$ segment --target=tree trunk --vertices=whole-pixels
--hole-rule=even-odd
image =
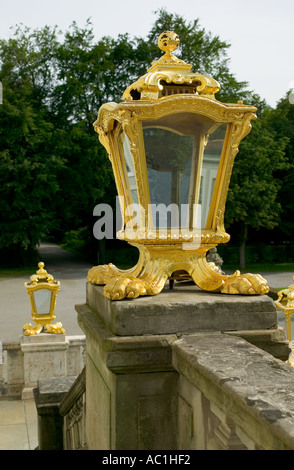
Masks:
[[[241,242],[239,250],[239,260],[240,268],[243,269],[244,269],[246,265],[246,261],[245,250],[248,232],[248,225],[244,222],[242,222],[241,225]]]

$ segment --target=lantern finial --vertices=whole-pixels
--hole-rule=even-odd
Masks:
[[[161,50],[167,53],[170,53],[176,50],[179,46],[180,42],[179,37],[175,32],[171,31],[165,31],[159,36],[158,41],[158,45]]]

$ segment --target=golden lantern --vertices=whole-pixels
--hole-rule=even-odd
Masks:
[[[171,53],[179,46],[179,39],[176,33],[167,31],[161,34],[157,45],[166,53],[158,60],[153,62],[147,73],[126,89],[121,103],[106,103],[100,109],[94,127],[111,160],[120,203],[123,223],[116,236],[139,249],[139,261],[133,269],[121,270],[112,264],[93,267],[88,274],[89,283],[104,285],[104,295],[111,300],[116,300],[160,293],[168,279],[180,279],[185,272],[202,290],[232,294],[262,294],[268,292],[267,282],[259,275],[247,274],[241,275],[238,270],[232,275],[225,275],[213,264],[206,261],[206,252],[220,243],[226,243],[230,238],[224,227],[225,206],[233,163],[240,142],[251,130],[251,120],[255,118],[256,108],[239,102],[235,104],[224,104],[214,98],[220,87],[217,81],[207,76],[191,72],[191,66]]]
[[[56,300],[57,294],[60,288],[60,282],[54,279],[52,275],[47,273],[47,272],[44,268],[44,262],[38,262],[39,271],[38,269],[35,274],[30,277],[31,282],[25,282],[25,287],[29,296],[31,305],[31,318],[37,324],[33,325],[31,323],[24,325],[23,329],[26,336],[38,334],[45,330],[47,333],[62,334],[66,333],[60,322],[52,324],[50,323],[56,318],[54,313],[55,311]]]

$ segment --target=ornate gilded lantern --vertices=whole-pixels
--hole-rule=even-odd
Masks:
[[[24,284],[29,296],[31,305],[31,318],[37,324],[33,325],[30,323],[23,326],[25,336],[39,334],[44,330],[49,333],[62,334],[66,333],[61,323],[57,322],[53,324],[50,323],[56,318],[54,313],[55,311],[56,300],[57,294],[60,288],[60,282],[54,279],[52,275],[47,273],[47,272],[44,268],[44,262],[38,262],[39,271],[38,269],[35,274],[30,277],[31,281]]]
[[[152,64],[147,73],[126,89],[121,103],[106,103],[100,109],[94,127],[108,153],[113,168],[123,219],[122,228],[117,234],[118,238],[128,242],[139,249],[139,261],[133,269],[121,270],[111,264],[93,267],[88,274],[88,282],[105,285],[104,293],[109,299],[116,300],[160,293],[169,278],[178,279],[184,272],[202,289],[209,291],[236,294],[258,294],[268,292],[267,282],[259,275],[248,274],[242,275],[237,271],[232,275],[225,275],[213,264],[206,261],[206,252],[220,243],[226,243],[230,238],[224,227],[224,211],[233,163],[241,139],[249,133],[256,108],[239,102],[235,104],[224,104],[214,98],[220,87],[218,82],[207,76],[191,72],[191,66],[171,53],[179,46],[179,37],[173,32],[164,32],[159,36],[158,44],[164,55]]]

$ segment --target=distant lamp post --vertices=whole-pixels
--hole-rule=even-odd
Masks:
[[[56,298],[60,287],[60,282],[54,279],[52,275],[48,274],[44,267],[43,261],[38,263],[39,270],[37,270],[35,275],[30,276],[31,282],[25,282],[25,287],[29,296],[31,305],[31,318],[37,324],[33,325],[30,323],[23,326],[25,336],[38,334],[44,331],[56,334],[64,334],[65,332],[60,322],[58,322],[51,324],[54,319],[56,318],[54,313],[55,311]]]
[[[117,236],[138,248],[140,256],[136,266],[128,270],[121,270],[111,264],[93,267],[88,274],[88,282],[105,285],[104,295],[112,300],[159,294],[168,279],[180,279],[184,272],[203,290],[233,294],[262,294],[268,292],[267,282],[259,275],[248,274],[242,275],[237,271],[232,275],[224,275],[216,265],[206,261],[206,253],[220,243],[228,243],[230,236],[225,232],[224,223],[225,206],[233,163],[240,142],[250,131],[256,108],[242,103],[226,104],[216,100],[214,95],[220,88],[217,81],[207,76],[191,72],[191,66],[171,53],[179,46],[179,39],[176,33],[168,31],[161,34],[157,44],[165,53],[160,59],[154,62],[148,72],[127,88],[123,95],[124,102],[103,104],[93,128],[98,132],[100,141],[107,150],[112,165],[121,206],[123,225]]]
[[[294,367],[294,349],[292,345],[291,321],[291,316],[294,312],[294,283],[286,289],[284,289],[278,292],[278,299],[274,303],[276,308],[284,312],[286,321],[286,329],[287,337],[291,350],[291,352],[287,362]],[[294,281],[294,276],[293,279]]]

